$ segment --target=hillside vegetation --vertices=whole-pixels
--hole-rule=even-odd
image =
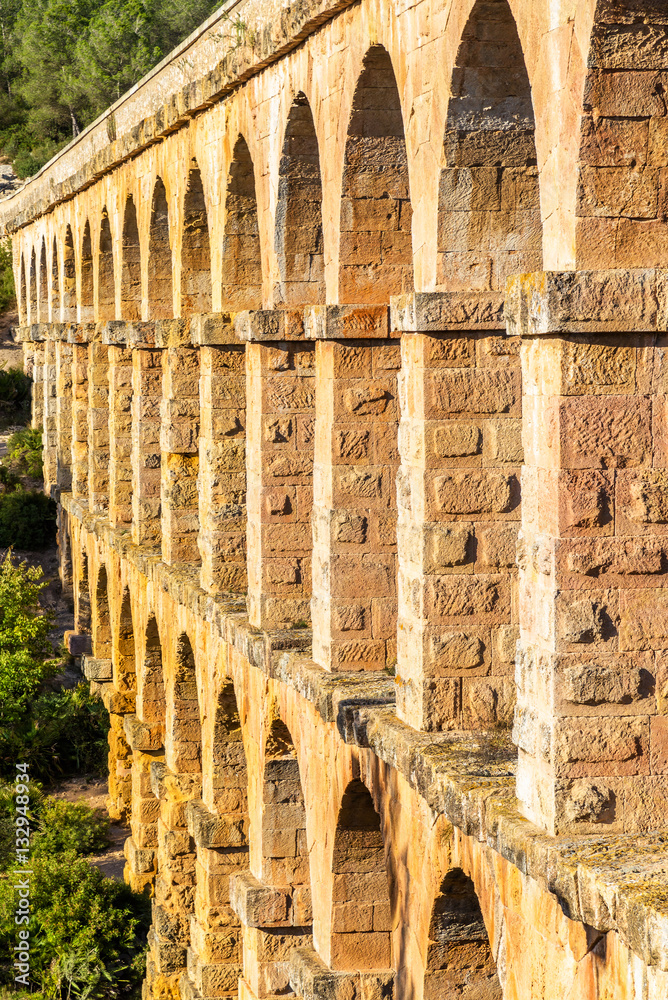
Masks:
[[[0,153],[10,158],[19,177],[31,176],[59,150],[145,74],[175,46],[221,5],[218,0],[105,0],[0,0]]]

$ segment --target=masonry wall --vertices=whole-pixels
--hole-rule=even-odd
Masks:
[[[12,235],[26,369],[33,374],[33,423],[43,431],[45,487],[60,504],[61,579],[74,590],[76,621],[67,643],[110,712],[109,809],[130,823],[125,878],[154,905],[144,998],[425,998],[656,1000],[668,991],[664,830],[667,822],[665,367],[666,302],[665,137],[661,74],[668,70],[667,18],[661,4],[581,3],[572,11],[503,0],[445,5],[307,3],[280,13],[250,0],[242,42],[228,51],[221,26],[210,25],[0,208],[0,222]]]

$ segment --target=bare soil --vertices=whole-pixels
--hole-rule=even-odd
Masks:
[[[94,809],[98,809],[107,814],[106,802],[107,796],[107,780],[94,777],[78,776],[55,784],[47,790],[50,797],[71,802],[84,802]],[[130,834],[129,828],[119,823],[112,823],[109,830],[110,846],[105,850],[89,857],[90,863],[109,877],[123,882],[123,872],[125,861],[123,853],[123,843]]]

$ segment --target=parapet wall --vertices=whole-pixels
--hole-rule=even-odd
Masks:
[[[666,352],[668,348],[665,85],[668,20],[662,4],[602,1],[563,6],[518,2],[304,4],[270,9],[247,0],[244,43],[220,55],[220,23],[213,21],[19,192],[0,204],[0,222],[12,235],[26,369],[33,376],[33,423],[43,429],[45,488],[59,499],[62,579],[74,592],[77,625],[67,640],[110,712],[111,811],[130,820],[126,877],[154,898],[145,998],[346,999],[658,1000],[668,994],[665,832],[667,824],[666,581]]]

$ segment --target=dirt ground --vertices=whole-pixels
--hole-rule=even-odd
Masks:
[[[92,777],[78,776],[55,784],[47,791],[50,797],[71,802],[84,802],[92,808],[101,810],[106,814],[107,781]],[[130,834],[129,828],[119,823],[112,823],[109,831],[111,843],[106,850],[90,857],[88,861],[107,876],[122,882],[124,864],[123,845],[125,840]]]

